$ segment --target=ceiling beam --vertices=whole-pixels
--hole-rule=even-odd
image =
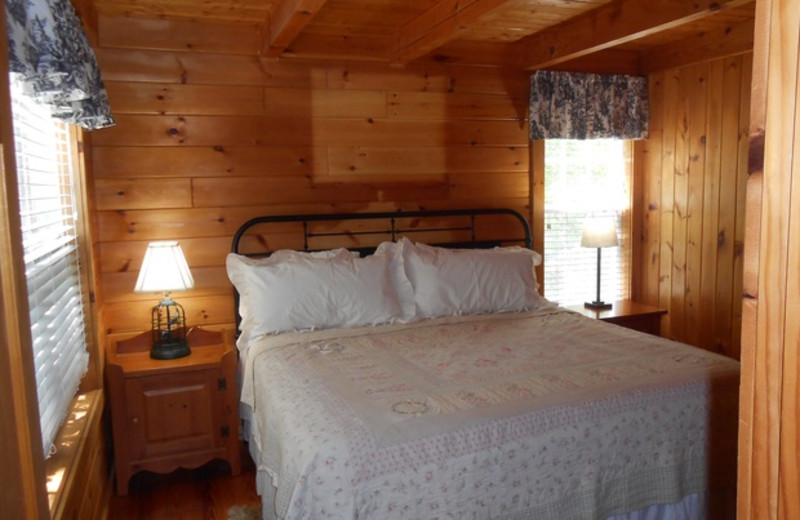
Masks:
[[[647,74],[680,66],[684,66],[705,61],[739,55],[752,51],[754,43],[754,20],[751,19],[672,43],[649,50],[641,54],[639,58],[639,67],[642,73]]]
[[[606,49],[590,55],[584,56],[552,66],[550,69],[563,71],[593,73],[598,74],[620,74],[637,75],[641,74],[639,56],[639,52],[614,49]]]
[[[327,0],[282,0],[276,4],[268,25],[269,30],[264,45],[263,54],[270,57],[277,57],[287,49],[304,28],[323,6]]]
[[[722,10],[752,3],[751,0],[616,0],[581,15],[522,39],[515,44],[520,67],[527,69],[541,69],[648,36],[708,17]]]
[[[510,2],[508,0],[441,0],[427,11],[403,26],[396,34],[396,45],[390,60],[399,63],[408,63],[455,39],[477,21],[495,9]]]

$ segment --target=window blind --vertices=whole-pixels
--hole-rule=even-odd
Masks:
[[[571,305],[595,300],[596,294],[597,266],[597,249],[580,247],[582,223],[586,218],[603,217],[612,218],[616,223],[619,247],[602,248],[601,285],[601,299],[607,302],[629,297],[630,243],[627,227],[629,204],[626,142],[622,140],[558,140],[545,141],[544,289],[546,298],[562,305]]]
[[[67,413],[71,401],[88,366],[83,310],[83,300],[80,282],[76,223],[78,216],[76,211],[69,131],[65,124],[52,119],[48,107],[37,104],[24,94],[19,84],[11,79],[12,109],[25,268],[27,284],[42,439],[45,454],[51,453],[55,436]]]

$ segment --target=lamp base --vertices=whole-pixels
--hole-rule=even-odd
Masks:
[[[164,360],[175,359],[187,356],[191,353],[190,348],[185,343],[179,342],[163,342],[165,343],[154,344],[150,352],[150,358],[155,359]]]
[[[585,302],[583,307],[597,310],[612,309],[612,303],[608,303],[601,301],[595,301],[591,302]]]

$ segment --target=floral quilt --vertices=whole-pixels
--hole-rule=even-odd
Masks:
[[[692,493],[704,494],[712,477],[708,461],[735,464],[738,362],[689,346],[593,320],[561,309],[552,308],[536,312],[435,319],[412,324],[268,336],[242,351],[243,371],[242,395],[258,469],[271,477],[276,517],[288,520],[309,519],[596,519],[640,509],[650,504],[675,502]]]

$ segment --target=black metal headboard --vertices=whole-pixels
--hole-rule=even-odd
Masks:
[[[517,211],[505,208],[495,209],[471,209],[324,214],[296,215],[275,215],[256,217],[242,224],[233,237],[231,252],[251,256],[268,256],[272,251],[265,240],[257,241],[262,250],[243,252],[243,239],[256,228],[262,225],[288,223],[298,223],[302,225],[301,236],[302,243],[296,249],[307,251],[330,248],[326,247],[311,247],[310,242],[321,238],[328,242],[342,240],[336,245],[358,252],[362,255],[371,254],[380,241],[396,241],[401,237],[424,232],[427,243],[444,247],[487,248],[508,244],[519,244],[531,249],[532,243],[530,227],[526,219]],[[520,227],[510,236],[497,236],[494,232],[485,237],[479,236],[477,223],[481,217],[509,215]],[[318,223],[342,223],[346,221],[374,221],[373,227],[361,230],[341,229],[318,231],[312,228]],[[240,322],[238,292],[234,291],[234,300],[237,330]],[[426,219],[437,219],[434,226],[420,225]],[[368,244],[352,245],[363,238]],[[452,226],[446,222],[451,216],[453,220]],[[438,234],[442,236],[443,240],[432,238]],[[408,225],[409,219],[414,219],[414,225]],[[452,240],[454,235],[458,236],[458,240]]]

